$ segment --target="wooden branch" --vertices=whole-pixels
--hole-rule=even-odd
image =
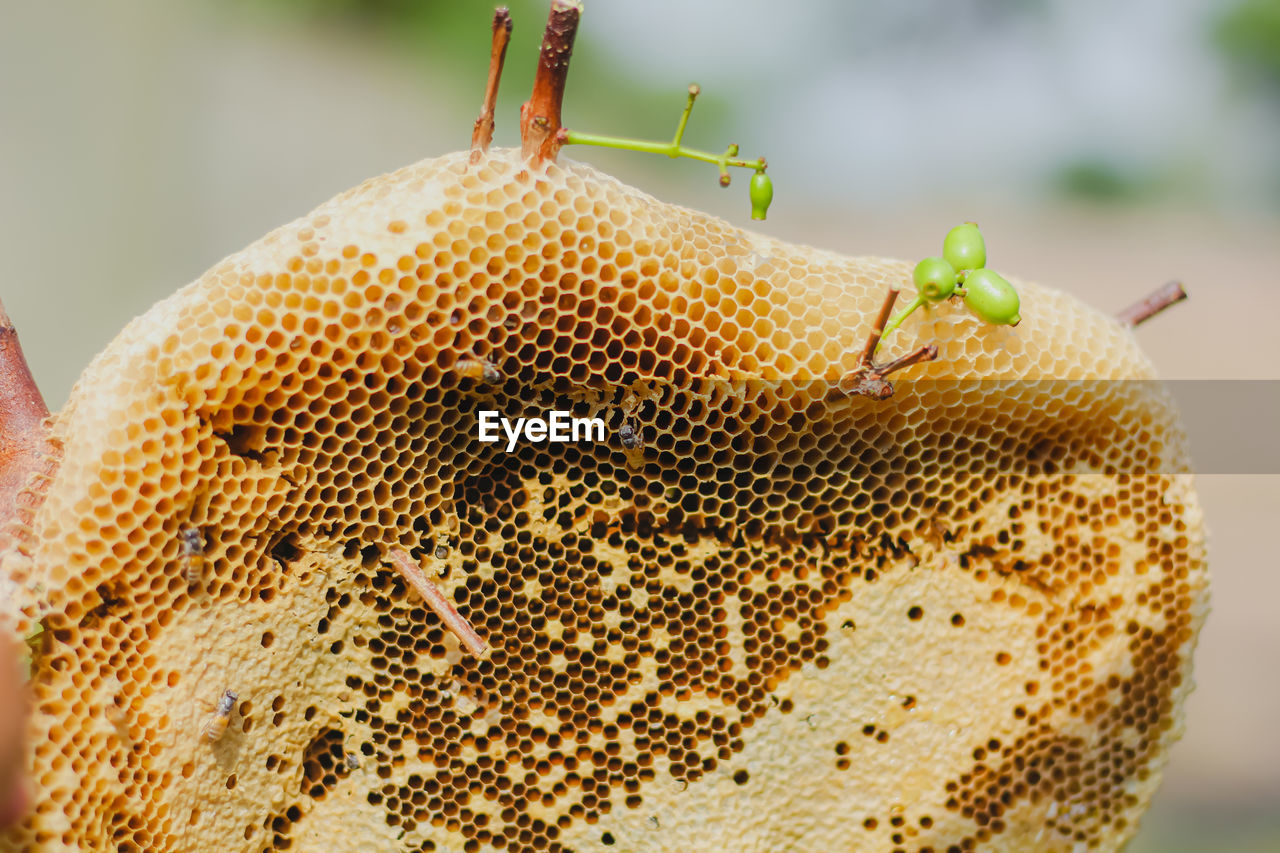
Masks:
[[[8,546],[6,529],[19,511],[18,500],[20,493],[36,470],[46,447],[48,432],[46,421],[49,416],[49,410],[32,376],[12,322],[0,303],[0,552]]]
[[[1181,282],[1172,281],[1115,315],[1122,324],[1133,328],[1173,305],[1189,297]]]
[[[18,504],[49,446],[47,422],[49,411],[31,373],[13,324],[0,302],[0,555],[11,547],[9,528],[25,508]],[[21,682],[15,645],[0,637],[0,828],[20,820],[31,804],[23,773],[22,733],[25,727],[26,693]]]
[[[859,359],[860,367],[870,367],[873,363],[873,357],[881,339],[885,327],[891,315],[892,311],[900,292],[897,288],[891,287],[888,292],[875,321],[873,327],[863,351]]]
[[[843,394],[865,396],[880,400],[886,399],[893,394],[893,385],[886,378],[892,373],[917,363],[936,359],[938,354],[937,346],[933,344],[925,346],[885,364],[876,363],[874,356],[899,294],[898,288],[890,288],[874,323],[866,344],[859,358],[859,367],[839,380],[837,387]]]
[[[492,25],[492,41],[490,62],[484,99],[481,112],[475,123],[473,131],[470,162],[475,165],[491,143],[494,129],[494,111],[498,89],[513,24],[508,7],[500,7],[495,10]]]
[[[0,636],[0,836],[3,828],[20,821],[31,805],[31,787],[28,782],[25,744],[27,727],[26,718],[28,695],[19,663],[20,645],[5,636]]]
[[[544,35],[532,94],[521,110],[522,157],[536,165],[554,161],[561,146],[561,109],[570,60],[582,9],[581,0],[552,0],[551,9]]]
[[[468,622],[457,611],[444,595],[436,584],[429,579],[416,562],[403,549],[392,549],[388,555],[393,565],[405,580],[416,590],[433,612],[437,614],[448,629],[455,634],[467,650],[478,657],[484,654],[488,647],[485,642]]]

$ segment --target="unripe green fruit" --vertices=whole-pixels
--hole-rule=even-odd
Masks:
[[[934,302],[945,300],[954,293],[957,283],[956,269],[947,260],[937,257],[930,257],[922,260],[916,265],[913,275],[914,283],[920,296]]]
[[[978,269],[971,272],[966,279],[964,297],[965,303],[973,313],[985,322],[996,325],[1016,325],[1020,320],[1019,312],[1020,299],[1012,285],[997,273],[987,269]]]
[[[750,180],[749,189],[749,197],[752,208],[751,219],[756,220],[765,220],[767,211],[773,197],[773,187],[771,179],[765,171],[756,171]]]
[[[983,268],[987,258],[984,238],[975,223],[965,223],[951,229],[945,237],[943,247],[943,257],[958,271],[968,271]]]

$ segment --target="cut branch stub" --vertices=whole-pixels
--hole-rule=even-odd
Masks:
[[[513,24],[508,7],[500,7],[495,10],[492,26],[493,33],[490,62],[484,99],[481,112],[475,123],[473,131],[470,162],[474,164],[488,148],[492,140],[494,128],[494,111],[498,89]]]
[[[1117,318],[1123,325],[1133,328],[1173,305],[1189,297],[1181,282],[1171,281],[1147,296],[1116,314]]]
[[[50,414],[32,376],[13,325],[0,303],[0,552],[7,547],[7,528],[19,509],[19,497],[24,487],[39,465],[45,449],[48,432],[45,422]]]
[[[532,94],[521,110],[522,155],[527,160],[532,160],[535,165],[555,159],[562,142],[558,132],[561,127],[561,108],[568,70],[582,8],[581,0],[553,0],[542,44]]]

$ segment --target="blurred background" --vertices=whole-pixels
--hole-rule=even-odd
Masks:
[[[1193,299],[1140,329],[1139,337],[1166,379],[1280,380],[1280,88],[1280,0],[923,0],[907,4],[830,0],[785,4],[760,0],[587,0],[566,94],[565,125],[578,130],[659,139],[670,137],[691,81],[703,86],[685,143],[714,151],[738,141],[744,157],[767,155],[777,194],[767,223],[750,223],[744,171],[726,191],[706,164],[574,146],[561,156],[588,161],[660,198],[698,208],[784,239],[849,253],[915,258],[936,252],[947,227],[970,218],[983,224],[994,267],[1070,291],[1106,311],[1121,308],[1172,277],[1185,281]],[[127,321],[234,251],[367,177],[468,145],[487,67],[492,3],[467,0],[64,0],[55,4],[0,0],[0,292],[52,408],[61,406],[77,374]],[[1212,537],[1213,613],[1202,634],[1185,738],[1175,749],[1163,788],[1130,851],[1280,851],[1280,572],[1272,535],[1280,510],[1280,473],[1245,475],[1206,471],[1199,482]],[[496,145],[518,144],[517,110],[530,88],[547,2],[515,0],[515,28],[498,105]],[[1258,393],[1275,395],[1280,384],[1257,383]]]

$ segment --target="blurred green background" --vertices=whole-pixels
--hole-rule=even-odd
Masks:
[[[663,199],[693,206],[778,237],[849,253],[915,257],[931,253],[949,225],[980,220],[999,269],[1065,289],[1108,311],[1122,307],[1172,277],[1185,280],[1193,300],[1144,327],[1138,335],[1166,378],[1280,379],[1280,64],[1280,0],[926,0],[905,5],[846,0],[798,3],[587,0],[566,96],[565,124],[581,131],[668,138],[692,80],[703,88],[685,141],[713,151],[738,141],[746,158],[766,154],[778,193],[767,223],[750,223],[744,172],[724,191],[710,165],[595,149],[565,150]],[[225,256],[369,176],[467,146],[487,67],[491,4],[466,0],[63,0],[54,4],[0,0],[0,295],[21,332],[37,378],[56,409],[81,370],[127,321]],[[1214,612],[1202,635],[1185,737],[1174,752],[1164,786],[1130,851],[1280,851],[1280,573],[1272,535],[1280,509],[1280,476],[1205,474],[1199,482],[1212,537]],[[516,144],[518,105],[527,97],[547,3],[520,0],[499,103],[496,145]]]

